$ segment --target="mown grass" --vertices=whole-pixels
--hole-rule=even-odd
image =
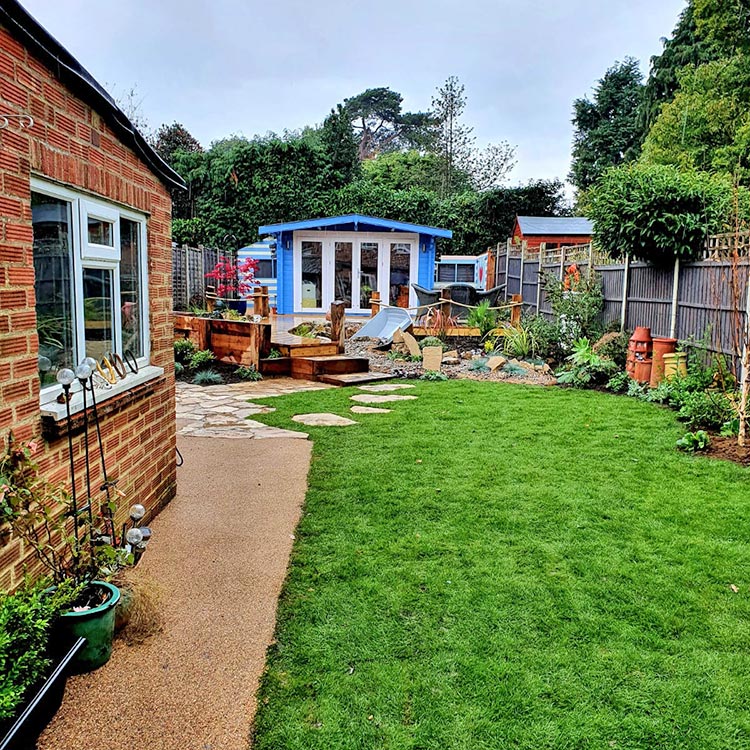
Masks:
[[[346,428],[303,428],[288,419],[295,413],[330,411],[349,416],[351,388],[268,399],[277,411],[261,418],[269,424],[309,431],[315,443],[309,491],[278,615],[277,633],[260,691],[253,746],[259,750],[371,749],[624,748],[726,749],[750,747],[750,515],[747,471],[733,464],[677,453],[673,444],[682,431],[671,412],[630,399],[592,392],[455,381],[418,384],[418,400],[395,403],[391,415],[357,415],[358,425]]]

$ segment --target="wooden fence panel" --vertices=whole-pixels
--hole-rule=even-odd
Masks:
[[[618,322],[621,320],[624,273],[624,265],[612,265],[610,266],[595,266],[595,271],[601,278],[604,301],[604,306],[602,314],[602,320],[605,326],[613,322]]]
[[[490,285],[491,287],[498,286],[504,286],[506,283],[506,266],[507,250],[497,255],[495,270],[495,276]]]
[[[638,326],[646,326],[651,328],[652,336],[669,337],[672,311],[672,293],[674,274],[673,269],[656,268],[643,263],[631,263],[630,268],[627,303],[626,329],[632,329]]]
[[[514,256],[512,254],[508,262],[508,269],[507,292],[508,297],[514,294],[521,294],[521,289],[520,277],[521,269],[521,255]]]
[[[521,293],[523,296],[525,305],[533,307],[536,312],[537,289],[539,282],[539,256],[526,257],[524,261],[523,270],[523,283]]]

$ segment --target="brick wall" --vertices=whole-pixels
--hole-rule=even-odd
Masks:
[[[173,496],[176,484],[173,355],[170,216],[171,204],[167,190],[130,149],[121,144],[98,114],[62,86],[46,68],[0,26],[0,113],[31,114],[35,125],[23,130],[14,122],[0,132],[0,437],[5,440],[10,429],[21,440],[39,439],[40,447],[36,455],[45,476],[54,481],[68,481],[67,438],[42,441],[40,416],[30,194],[30,178],[32,174],[123,204],[148,214],[148,236],[151,363],[165,368],[165,375],[150,392],[104,417],[102,427],[109,476],[117,478],[127,497],[120,500],[120,522],[131,504],[139,501],[147,507],[149,519]],[[0,591],[17,587],[26,571],[39,572],[30,550],[24,550],[17,539],[0,546]],[[83,479],[83,435],[77,434],[74,445],[79,478]],[[102,481],[97,460],[91,486],[99,487]]]

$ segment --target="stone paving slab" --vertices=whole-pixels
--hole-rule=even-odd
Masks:
[[[379,414],[390,413],[393,411],[391,409],[379,408],[375,407],[359,406],[351,406],[351,410],[353,413],[364,414]]]
[[[295,415],[291,417],[293,421],[310,426],[348,426],[357,424],[356,421],[331,413],[308,413],[310,414]]]
[[[378,385],[364,385],[359,387],[359,390],[375,393],[382,392],[389,392],[399,390],[416,388],[411,384],[380,384]]]
[[[251,399],[279,396],[297,392],[327,389],[333,386],[315,382],[295,380],[291,378],[274,378],[261,381],[207,386],[199,386],[179,381],[176,386],[176,413],[178,434],[186,436],[253,439],[266,438],[282,438],[306,439],[308,434],[272,427],[247,418],[251,416],[275,411],[274,407],[252,403]]]
[[[407,400],[413,400],[417,399],[417,396],[409,395],[387,394],[380,395],[372,394],[359,394],[351,396],[351,400],[366,404],[377,403],[382,403]]]

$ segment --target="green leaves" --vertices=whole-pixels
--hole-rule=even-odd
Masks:
[[[736,205],[741,220],[749,216],[750,195],[745,188],[735,188],[730,177],[680,169],[674,166],[637,163],[608,170],[600,181],[589,193],[589,217],[594,221],[594,240],[600,248],[615,258],[628,256],[657,265],[672,263],[676,257],[688,261],[701,257],[707,235],[733,229],[732,216]]]

